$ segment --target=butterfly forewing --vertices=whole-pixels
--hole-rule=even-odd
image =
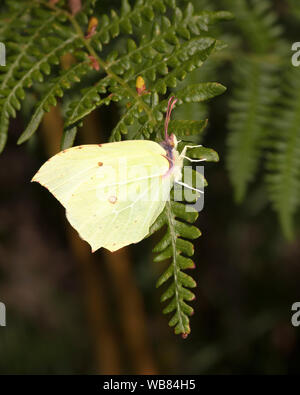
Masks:
[[[126,245],[140,241],[148,234],[149,228],[163,209],[170,190],[170,177],[165,177],[168,171],[169,163],[165,156],[165,150],[157,143],[150,141],[139,140],[97,145],[86,145],[75,147],[61,152],[53,157],[43,165],[33,179],[47,188],[65,207],[68,220],[77,231],[81,237],[89,243],[94,251],[101,247],[114,251]]]

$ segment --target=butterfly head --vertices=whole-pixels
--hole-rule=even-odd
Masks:
[[[173,96],[169,99],[168,103],[165,121],[164,130],[165,133],[164,145],[171,146],[169,147],[176,148],[177,146],[177,141],[176,136],[172,133],[170,136],[168,133],[168,127],[172,111],[178,99]]]
[[[166,150],[167,154],[172,153],[172,150],[177,148],[177,139],[175,135],[173,133],[169,135],[168,132],[168,128],[171,115],[171,113],[177,100],[173,95],[169,100],[168,103],[165,121],[164,128],[164,140],[161,144],[165,150]],[[172,157],[168,158],[171,159],[171,158]]]
[[[173,175],[175,181],[181,179],[183,161],[177,150],[178,141],[175,134],[171,133],[169,136],[168,132],[168,128],[172,110],[173,110],[174,106],[178,99],[173,96],[169,99],[168,103],[165,122],[165,138],[161,145],[165,149],[166,153],[166,157],[169,162],[169,169],[168,174]]]

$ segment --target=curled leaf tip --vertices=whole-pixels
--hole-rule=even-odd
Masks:
[[[146,87],[145,82],[143,78],[144,77],[138,76],[136,80],[136,90],[139,96],[145,93],[146,93]]]
[[[91,17],[89,21],[87,32],[85,36],[86,39],[88,39],[92,37],[96,32],[96,31],[98,24],[98,19],[95,17]]]

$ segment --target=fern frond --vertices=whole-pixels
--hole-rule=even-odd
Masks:
[[[171,264],[161,276],[157,283],[157,287],[159,287],[171,279],[171,283],[161,297],[162,302],[168,301],[167,306],[163,309],[163,314],[174,313],[169,323],[170,326],[175,326],[175,333],[187,336],[190,332],[189,316],[193,314],[193,309],[185,302],[194,300],[195,296],[188,288],[194,288],[196,284],[192,277],[184,273],[183,270],[190,269],[195,267],[194,263],[190,258],[194,253],[194,248],[192,243],[179,237],[182,232],[186,238],[193,239],[198,238],[201,233],[197,228],[184,222],[180,221],[180,219],[188,220],[185,211],[185,205],[177,202],[167,202],[165,209],[154,226],[167,226],[167,232],[163,238],[156,246],[153,251],[158,253],[154,260],[156,262],[164,261],[171,258]],[[189,220],[193,223],[196,219],[199,213],[195,212],[194,214],[189,213]]]
[[[278,18],[277,15],[272,8],[273,6],[272,1],[268,0],[238,0],[240,1],[232,0],[225,0],[224,3],[235,16],[235,21],[237,24],[252,52],[261,54],[265,54],[278,45],[278,40],[282,33],[282,27],[277,22]]]
[[[50,111],[51,106],[56,106],[57,102],[57,97],[62,98],[66,89],[70,89],[73,83],[77,83],[81,81],[81,77],[87,73],[90,69],[89,60],[77,64],[66,71],[62,72],[60,76],[55,78],[49,85],[47,91],[44,95],[41,101],[37,103],[35,111],[27,127],[18,140],[17,144],[21,144],[29,139],[34,133],[37,129],[44,115],[44,113]]]
[[[246,45],[250,47],[251,52],[246,54],[241,52],[235,62],[233,72],[235,86],[232,98],[229,103],[230,112],[228,120],[229,135],[227,141],[228,148],[227,157],[227,166],[231,182],[233,186],[236,201],[241,202],[245,197],[249,184],[257,174],[266,136],[266,128],[270,121],[272,108],[279,93],[279,86],[277,74],[281,50],[280,36],[282,31],[281,27],[277,22],[277,17],[272,8],[271,0],[253,0],[249,1],[243,0],[237,2],[230,0],[225,0],[224,4],[230,5],[230,10],[234,12],[236,17],[235,22],[243,34],[246,41]],[[274,54],[279,55],[274,62]]]
[[[17,20],[19,24],[20,22],[21,17],[25,14],[32,8],[35,6],[33,2],[28,0],[29,1],[24,1],[20,4],[16,4],[16,2],[14,1],[6,1],[6,6],[7,8],[1,16],[0,25],[0,37],[2,38],[6,36],[6,33],[9,33],[11,27]]]
[[[161,229],[166,228],[165,234],[153,249],[156,254],[154,261],[156,262],[169,261],[167,268],[157,281],[157,288],[168,283],[168,287],[163,293],[160,301],[168,303],[162,312],[165,314],[173,313],[168,325],[174,328],[175,334],[180,334],[185,338],[190,332],[190,325],[189,318],[193,313],[193,308],[187,303],[195,299],[195,295],[190,289],[195,287],[196,283],[192,277],[183,271],[195,268],[195,264],[191,258],[194,254],[194,247],[191,241],[198,238],[201,234],[200,230],[196,226],[192,225],[198,217],[198,213],[194,207],[187,208],[186,204],[172,200],[167,202],[163,212],[152,226],[150,230],[150,235]],[[195,149],[191,150],[193,157],[206,160],[218,160],[217,154],[212,150],[202,147],[198,151]],[[200,179],[202,186],[208,185],[202,175],[194,171],[191,177],[188,181],[185,177],[184,182],[191,186],[195,186],[196,178]],[[199,180],[196,185],[199,187]]]
[[[6,141],[9,122],[9,117],[16,117],[16,111],[20,110],[21,106],[21,101],[25,100],[25,88],[31,87],[34,81],[40,82],[44,82],[44,76],[51,74],[51,66],[59,64],[59,57],[67,52],[72,52],[74,48],[78,46],[78,34],[74,33],[66,23],[66,18],[59,10],[51,11],[45,9],[39,6],[35,2],[35,7],[24,7],[21,1],[20,7],[25,12],[16,25],[12,19],[10,22],[10,30],[7,55],[7,65],[4,71],[0,76],[0,153],[3,149]]]
[[[204,83],[189,85],[181,89],[176,91],[176,96],[178,100],[176,106],[180,106],[184,103],[200,103],[206,101],[223,93],[226,89],[222,84],[217,83],[211,82],[213,83]],[[168,100],[163,100],[155,105],[155,100],[152,101],[153,105],[152,110],[156,117],[157,121],[157,131],[162,131],[163,123],[162,121],[163,117],[162,113],[166,110]],[[138,131],[137,136],[143,135],[147,138],[153,130],[153,126],[151,125],[150,121],[145,118],[139,119],[138,120],[142,125]],[[178,135],[182,135],[183,130],[179,130],[178,126],[184,123],[178,124],[176,122],[172,125],[178,128],[171,130],[175,133],[178,133]],[[189,131],[185,130],[185,136],[193,133],[192,129]],[[162,135],[157,132],[156,138],[161,141]],[[191,123],[187,120],[185,120],[186,126]],[[203,130],[202,128],[198,133]]]
[[[157,93],[165,94],[167,89],[176,87],[177,81],[185,78],[187,74],[195,68],[200,67],[214,49],[215,40],[209,37],[198,37],[190,38],[191,33],[200,35],[200,29],[189,32],[188,26],[184,35],[182,28],[190,21],[199,22],[203,28],[203,22],[201,18],[192,14],[192,8],[188,6],[189,12],[182,14],[179,9],[175,7],[173,24],[166,16],[162,16],[160,24],[153,23],[152,35],[143,36],[139,44],[132,39],[128,39],[126,54],[120,55],[116,52],[112,52],[107,58],[105,63],[100,62],[100,66],[104,68],[106,75],[93,86],[83,91],[80,99],[70,104],[66,126],[72,125],[100,105],[109,104],[111,100],[118,101],[125,99],[129,110],[124,113],[114,130],[111,140],[120,140],[122,134],[128,133],[128,126],[137,121],[142,125],[142,131],[147,138],[157,123],[163,119],[160,111],[154,108],[157,102]],[[134,87],[136,79],[140,75],[146,79],[147,90],[154,92],[152,96],[138,97]],[[178,31],[180,32],[177,38]]]
[[[63,146],[74,141],[78,123],[89,113],[103,104],[108,105],[112,101],[121,103],[123,108],[127,108],[113,132],[111,140],[120,140],[122,134],[128,133],[128,125],[134,124],[141,129],[138,135],[143,134],[147,139],[153,130],[162,120],[162,113],[159,107],[159,94],[165,94],[168,88],[173,88],[193,70],[201,66],[215,49],[215,39],[207,36],[203,37],[202,32],[208,30],[209,24],[217,20],[229,18],[228,13],[207,11],[195,13],[192,3],[188,3],[183,13],[174,0],[137,1],[132,7],[127,0],[123,0],[120,13],[112,11],[110,16],[102,15],[99,19],[99,29],[91,38],[86,39],[85,34],[88,17],[94,6],[94,0],[86,2],[81,11],[74,17],[58,4],[54,5],[44,0],[37,0],[31,3],[25,0],[18,3],[7,1],[6,5],[12,14],[6,26],[0,27],[0,35],[7,44],[8,49],[7,60],[8,65],[0,76],[0,152],[5,145],[10,117],[15,117],[26,94],[26,90],[35,82],[43,83],[43,89],[38,92],[42,97],[37,105],[33,118],[17,143],[23,143],[36,131],[45,111],[49,111],[49,105],[55,105],[57,97],[62,97],[66,89],[78,81],[83,74],[95,77],[92,61],[98,66],[100,78],[91,86],[85,85],[80,98],[70,99],[65,123],[66,129],[64,137],[72,135],[71,139],[64,139]],[[54,66],[58,65],[61,55],[70,52],[76,54],[79,50],[84,52],[85,56],[76,58],[77,64],[63,75],[59,75]],[[102,56],[103,47],[118,37],[121,33],[129,36],[126,50],[119,53],[114,49],[110,51],[104,60]],[[147,89],[152,95],[140,96],[135,89],[135,80],[140,75],[146,80]],[[91,60],[90,71],[87,62],[87,57]],[[151,28],[152,34],[143,33]],[[13,22],[18,18],[18,26]]]
[[[234,188],[235,198],[238,203],[244,199],[248,185],[254,178],[257,172],[265,138],[265,130],[271,117],[272,106],[277,96],[277,77],[276,73],[277,69],[274,65],[245,58],[236,62],[234,69],[234,73],[236,86],[229,104],[230,108],[230,112],[228,120],[228,127],[230,131],[227,141],[228,145],[227,160],[227,165],[231,182]]]
[[[300,134],[299,130],[300,120],[300,72],[298,68],[293,68],[293,70],[289,70],[286,78],[284,82],[284,92],[273,115],[273,121],[270,127],[270,136],[269,145],[272,149],[272,152],[268,153],[266,166],[267,172],[266,178],[268,185],[269,196],[278,215],[281,226],[287,239],[292,239],[293,235],[293,218],[300,204]]]

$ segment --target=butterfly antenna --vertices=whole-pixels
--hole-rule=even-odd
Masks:
[[[169,136],[168,133],[168,127],[172,111],[174,106],[178,99],[173,96],[169,99],[168,103],[166,115],[165,124],[165,140],[167,141]]]
[[[193,187],[183,182],[179,181],[174,181],[178,184],[182,186],[187,188],[188,189],[196,191],[200,193],[204,193],[205,192],[201,190]]]

